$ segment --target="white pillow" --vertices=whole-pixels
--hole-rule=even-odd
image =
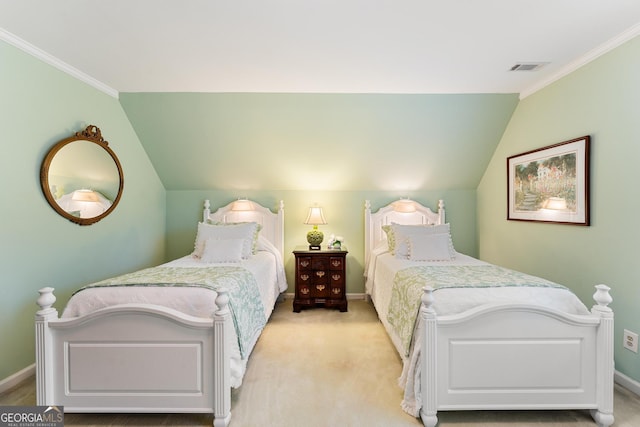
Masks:
[[[255,224],[255,228],[253,238],[251,251],[253,255],[257,252],[257,248],[258,242],[259,232],[262,228],[262,225],[256,222],[227,222],[213,221],[209,219],[206,222],[207,225],[218,225],[227,226],[236,225]]]
[[[259,224],[254,222],[227,224],[222,223],[214,224],[210,224],[199,222],[197,234],[195,242],[193,255],[201,258],[204,251],[204,242],[210,238],[219,240],[230,239],[243,239],[243,248],[242,255],[245,259],[250,257],[254,252],[254,246],[257,239],[259,228]]]
[[[408,238],[409,254],[409,259],[413,261],[449,261],[453,258],[450,249],[450,239],[448,234],[441,233],[439,234],[423,235],[410,237]]]
[[[408,238],[437,234],[443,234],[447,235],[450,241],[450,226],[447,222],[447,224],[437,225],[411,225],[393,224],[391,225],[395,238],[395,246],[394,255],[398,258],[407,259],[409,256],[409,249]],[[452,252],[453,250],[453,246],[451,241],[450,242]]]
[[[201,257],[201,262],[212,263],[226,263],[241,262],[243,259],[243,251],[245,244],[245,239],[221,239],[209,238],[205,240],[203,253]]]

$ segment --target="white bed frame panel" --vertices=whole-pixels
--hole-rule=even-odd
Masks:
[[[589,409],[598,426],[605,427],[613,424],[613,395],[614,373],[613,350],[613,311],[607,306],[612,300],[607,286],[598,284],[593,298],[596,302],[589,315],[573,315],[536,305],[508,304],[489,304],[455,315],[438,317],[432,307],[434,296],[433,288],[425,285],[420,312],[420,324],[417,333],[421,335],[421,387],[423,404],[420,413],[424,426],[433,427],[438,423],[437,412],[445,410]],[[444,224],[444,203],[440,200],[438,215],[416,203],[416,213],[395,213],[390,205],[372,215],[369,201],[365,205],[365,251],[367,255],[383,239],[381,225],[390,223],[417,224],[425,214],[430,223]]]
[[[229,297],[226,291],[220,290],[216,299],[217,310],[210,319],[196,318],[168,308],[145,304],[123,304],[102,309],[82,317],[60,319],[56,309],[52,307],[56,299],[51,288],[42,288],[37,302],[40,308],[36,315],[36,392],[38,405],[63,405],[65,412],[94,412],[213,413],[215,427],[228,425],[231,417],[230,356],[229,345],[225,345],[232,335],[232,322],[228,306]],[[255,211],[232,211],[233,202],[212,214],[207,199],[202,218],[225,222],[256,221],[262,225],[261,234],[265,236],[283,253],[284,206],[281,201],[277,215],[253,202]]]

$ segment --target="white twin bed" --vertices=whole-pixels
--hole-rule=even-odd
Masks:
[[[589,311],[579,299],[566,288],[543,279],[504,269],[456,252],[452,243],[442,200],[436,213],[414,201],[403,200],[384,207],[372,214],[368,200],[365,206],[365,262],[366,292],[373,302],[380,318],[403,361],[403,371],[399,381],[404,390],[403,409],[414,416],[420,416],[425,426],[432,427],[438,423],[437,412],[446,410],[589,409],[598,426],[604,427],[613,424],[613,313],[607,305],[611,302],[608,286],[598,285],[594,298],[597,304]]]
[[[227,426],[230,420],[231,389],[241,386],[248,358],[280,294],[287,289],[282,257],[284,238],[284,211],[282,201],[277,214],[251,201],[234,202],[211,213],[206,200],[202,221],[198,226],[194,253],[165,264],[89,285],[73,295],[60,318],[52,306],[55,301],[52,288],[43,288],[38,303],[40,309],[36,315],[36,388],[38,405],[63,405],[66,412],[195,412],[214,413],[214,426]]]

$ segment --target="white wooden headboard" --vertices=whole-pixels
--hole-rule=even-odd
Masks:
[[[412,225],[423,224],[430,224],[439,225],[445,223],[445,212],[443,200],[439,200],[437,213],[415,201],[406,199],[401,199],[402,204],[406,206],[408,204],[413,208],[411,212],[402,212],[396,209],[398,201],[394,201],[388,205],[381,208],[375,213],[371,212],[370,200],[365,200],[365,265],[367,265],[371,251],[386,240],[386,235],[381,226],[392,224],[391,223]]]
[[[268,240],[279,250],[280,254],[284,257],[284,205],[283,200],[279,202],[278,212],[274,213],[268,208],[262,206],[254,201],[242,199],[241,202],[243,210],[234,210],[234,206],[237,206],[238,201],[234,201],[212,213],[210,209],[210,200],[204,200],[203,221],[209,220],[215,222],[231,223],[232,222],[256,222],[262,226],[260,234]],[[249,210],[245,210],[249,206]]]

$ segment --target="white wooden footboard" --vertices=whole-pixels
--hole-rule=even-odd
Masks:
[[[605,427],[613,424],[613,311],[607,306],[611,301],[608,287],[599,284],[594,298],[597,302],[590,315],[572,315],[534,305],[499,304],[480,307],[462,314],[438,318],[432,306],[434,296],[432,287],[424,288],[420,315],[423,328],[421,356],[422,421],[426,427],[436,426],[438,410],[589,409],[598,426]]]
[[[214,426],[227,426],[230,420],[230,352],[226,340],[231,337],[231,324],[227,292],[219,291],[216,300],[217,310],[211,319],[202,319],[186,315],[174,310],[152,305],[124,304],[103,309],[79,318],[59,319],[57,312],[52,306],[55,301],[52,288],[43,288],[38,303],[41,308],[36,315],[36,388],[38,405],[63,405],[66,412],[197,412],[214,414]]]

